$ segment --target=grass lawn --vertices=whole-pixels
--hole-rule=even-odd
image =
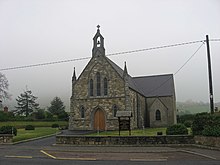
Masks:
[[[44,136],[54,134],[59,131],[58,130],[57,128],[45,127],[37,127],[39,128],[35,128],[35,130],[31,130],[19,129],[17,131],[17,136],[14,136],[13,138],[13,142],[18,142],[18,141],[30,139]]]
[[[164,136],[165,134],[166,136],[166,128],[148,128],[144,129],[141,130],[139,129],[137,130],[131,130],[131,135],[134,136],[156,136],[157,134],[157,132],[162,132]],[[91,135],[94,136],[117,136],[119,135],[119,131],[105,131],[103,132],[90,134],[91,137]],[[127,136],[129,135],[129,131],[121,131],[121,136]]]
[[[17,128],[17,129],[21,128],[25,128],[26,125],[32,125],[36,127],[50,127],[55,123],[60,125],[58,126],[64,126],[68,125],[68,122],[66,121],[10,121],[6,122],[0,122],[0,127],[3,126],[13,126]]]

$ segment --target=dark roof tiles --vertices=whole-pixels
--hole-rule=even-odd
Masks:
[[[130,88],[138,92],[146,97],[165,96],[170,96],[175,95],[174,83],[173,74],[164,74],[162,75],[147,76],[137,77],[131,77],[129,74],[128,79],[128,83]],[[115,70],[120,76],[122,79],[123,77],[123,72],[124,72],[121,68],[108,58],[106,57],[107,60]]]

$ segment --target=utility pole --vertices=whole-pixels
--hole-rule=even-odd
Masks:
[[[213,92],[212,77],[211,63],[210,50],[209,43],[209,39],[208,35],[206,35],[206,39],[207,51],[208,67],[209,83],[209,90],[210,96],[209,94],[210,100],[210,108],[211,114],[214,114],[214,107],[213,96]]]

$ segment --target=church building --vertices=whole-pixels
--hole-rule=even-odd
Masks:
[[[150,76],[134,77],[130,76],[127,69],[126,63],[124,64],[124,68],[122,69],[105,55],[104,39],[100,32],[99,25],[93,41],[92,57],[78,78],[76,76],[75,67],[72,79],[72,92],[70,109],[69,130],[118,130],[118,119],[116,116],[117,111],[130,111],[132,115],[131,120],[131,128],[134,129],[150,127],[162,127],[174,124],[176,123],[176,101],[173,74],[167,74]]]

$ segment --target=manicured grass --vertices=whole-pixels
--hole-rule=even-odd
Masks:
[[[29,139],[40,137],[48,135],[50,135],[54,134],[58,132],[58,129],[57,128],[45,127],[37,127],[39,128],[35,128],[35,130],[31,130],[19,129],[17,131],[17,136],[14,136],[13,138],[13,142],[16,142]]]
[[[13,126],[17,128],[25,128],[26,125],[32,125],[36,127],[51,127],[53,123],[54,124],[59,124],[59,126],[64,126],[68,125],[68,122],[66,121],[10,121],[8,122],[0,122],[0,127],[3,126],[10,125],[8,126]]]
[[[164,136],[165,134],[166,136],[166,128],[148,128],[144,129],[140,130],[141,129],[135,130],[131,130],[131,135],[134,136],[156,136],[157,134],[157,132],[162,132]],[[105,131],[103,132],[90,134],[91,137],[91,135],[94,136],[117,136],[119,135],[119,131]],[[123,136],[127,136],[129,135],[129,131],[121,131],[120,135]]]

